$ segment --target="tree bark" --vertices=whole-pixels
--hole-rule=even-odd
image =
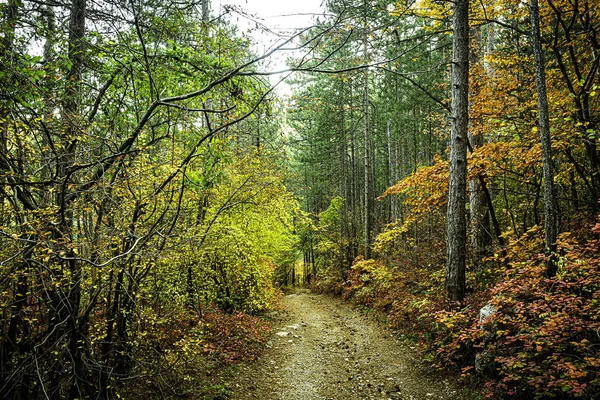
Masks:
[[[14,56],[13,49],[16,23],[18,18],[19,4],[18,0],[10,0],[3,6],[3,10],[2,20],[0,26],[4,34],[0,48],[0,59],[7,65],[12,65]],[[4,100],[0,104],[0,172],[4,175],[9,173],[10,167],[7,161],[9,157],[7,140],[9,132],[9,123],[10,107]],[[0,90],[0,98],[7,99],[12,98],[15,84],[12,75],[6,75],[9,76],[1,81]]]
[[[66,192],[69,188],[69,182],[72,178],[70,171],[72,165],[76,162],[75,157],[79,134],[81,127],[81,90],[83,67],[85,26],[86,16],[87,0],[73,0],[71,4],[68,44],[68,55],[70,66],[66,73],[65,96],[63,100],[62,117],[63,130],[61,137],[63,148],[57,159],[57,174],[61,183],[57,191],[56,204],[59,210],[59,231],[61,236],[55,239],[63,240],[67,243],[72,243],[74,235],[73,230],[74,215]],[[86,367],[83,360],[85,351],[84,346],[86,342],[87,318],[80,316],[81,298],[81,283],[83,279],[83,271],[72,246],[65,251],[69,259],[64,263],[64,267],[70,271],[71,278],[69,291],[65,298],[61,294],[57,294],[58,302],[52,306],[58,311],[59,321],[68,321],[67,325],[69,340],[69,357],[73,360],[70,372],[71,376],[65,376],[64,371],[56,371],[60,377],[59,384],[66,378],[70,386],[68,398],[72,400],[85,397],[90,393],[88,383]],[[63,311],[65,302],[68,306],[68,315]],[[54,393],[58,395],[61,389],[57,386]]]
[[[544,60],[542,51],[539,18],[538,0],[530,0],[530,7],[531,30],[536,76],[537,100],[538,104],[540,141],[542,149],[542,161],[544,184],[544,212],[545,218],[544,223],[545,239],[546,271],[549,276],[554,276],[557,268],[555,256],[556,249],[557,225],[558,217],[556,195],[554,184],[554,176],[552,168],[552,155],[547,94],[546,89]]]
[[[456,0],[454,4],[453,31],[452,95],[452,125],[450,149],[450,161],[449,184],[447,219],[447,250],[446,283],[447,296],[450,301],[462,301],[465,294],[466,244],[466,182],[467,170],[466,165],[468,126],[468,111],[469,69],[468,0]]]
[[[371,244],[372,222],[372,202],[373,204],[371,189],[370,142],[369,119],[369,90],[368,86],[369,76],[368,69],[364,68],[364,75],[363,101],[364,113],[364,200],[364,258],[367,259],[371,258]],[[367,4],[365,0],[364,7],[364,21],[363,44],[363,54],[364,62],[367,63],[368,53],[368,45],[367,22],[366,14],[367,10]]]
[[[358,248],[360,241],[359,237],[360,217],[359,208],[361,201],[359,167],[359,156],[356,131],[356,129],[350,129],[351,151],[351,160],[350,164],[351,172],[351,211],[352,215],[351,234],[351,251],[350,264],[358,254]],[[353,121],[354,116],[353,109],[353,83],[351,79],[350,84],[350,93],[349,97],[350,103],[350,121]]]
[[[206,23],[209,21],[210,5],[210,0],[202,0],[202,22]]]
[[[392,148],[391,133],[391,118],[388,118],[387,125],[387,159],[388,181],[388,186],[394,185],[396,183],[394,180],[394,165]],[[392,222],[395,218],[394,199],[394,195],[388,198],[387,222]]]
[[[474,266],[480,265],[483,258],[487,255],[491,242],[488,204],[486,200],[484,191],[478,176],[474,176],[468,181],[469,193],[469,211],[471,235],[470,240],[471,255],[470,260]],[[471,39],[473,43],[470,54],[470,64],[478,65],[481,61],[479,50],[483,46],[481,33],[479,27],[471,29]],[[469,141],[471,145],[472,152],[484,144],[484,136],[482,131],[476,132],[469,130]],[[472,94],[477,95],[481,89],[478,84],[471,85]],[[484,66],[487,74],[487,66]]]

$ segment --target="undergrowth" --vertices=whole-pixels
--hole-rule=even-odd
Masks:
[[[272,329],[270,322],[263,318],[236,311],[228,314],[215,306],[211,306],[199,316],[189,317],[190,313],[182,313],[181,318],[170,317],[169,323],[159,327],[152,336],[146,335],[138,337],[139,349],[136,353],[138,364],[147,368],[141,367],[126,384],[116,388],[117,397],[131,399],[155,398],[158,392],[163,399],[188,398],[217,399],[229,398],[229,390],[223,384],[223,375],[238,363],[255,359],[263,349]]]
[[[534,228],[521,238],[507,237],[508,243],[504,251],[489,258],[480,266],[469,269],[467,285],[473,290],[460,305],[445,302],[443,265],[424,266],[402,261],[400,254],[393,261],[356,259],[346,281],[339,286],[343,297],[386,313],[391,326],[404,337],[419,344],[425,358],[438,368],[457,371],[465,382],[483,388],[481,394],[490,399],[566,399],[571,398],[594,399],[600,391],[600,220],[592,226],[581,225],[561,235],[558,243],[559,267],[555,277],[546,277],[539,229]],[[487,303],[496,310],[486,321],[479,322],[479,311]]]

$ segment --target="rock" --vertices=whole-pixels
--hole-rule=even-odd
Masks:
[[[297,330],[302,328],[306,326],[306,323],[303,322],[295,324],[286,326],[286,328],[294,330]]]
[[[489,317],[497,311],[495,307],[490,304],[486,305],[480,309],[479,316],[479,321],[482,323],[486,321]]]
[[[286,337],[291,334],[290,332],[280,331],[282,332],[278,332],[275,334],[282,337]]]
[[[496,323],[490,324],[486,324],[486,320],[498,310],[492,305],[488,304],[480,309],[479,319],[482,324],[481,329],[487,331],[486,336],[484,340],[486,341],[490,340],[494,337],[497,326]],[[494,368],[494,360],[492,356],[485,350],[475,356],[475,370],[480,373],[486,370],[492,371]]]
[[[495,336],[495,332],[497,328],[497,323],[495,322],[491,323],[487,323],[487,321],[497,310],[493,305],[489,304],[480,309],[479,321],[480,321],[482,330],[487,331],[485,339],[487,341],[491,340]]]

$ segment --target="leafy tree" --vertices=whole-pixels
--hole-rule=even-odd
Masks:
[[[254,131],[259,122],[253,116],[270,110],[270,89],[256,71],[262,58],[249,51],[249,42],[224,21],[202,22],[194,3],[151,2],[97,3],[75,0],[70,4],[42,4],[36,1],[10,2],[3,9],[2,32],[2,133],[0,191],[2,211],[1,268],[2,329],[0,363],[3,398],[84,398],[94,395],[113,397],[132,376],[148,377],[139,371],[146,362],[158,363],[148,373],[155,377],[167,374],[161,366],[165,347],[173,349],[181,332],[167,326],[174,321],[198,322],[201,311],[214,301],[228,311],[238,309],[253,312],[266,308],[275,294],[270,276],[277,263],[287,259],[294,243],[289,221],[295,202],[284,190],[282,162],[272,153],[282,153],[273,133],[261,135],[260,156],[244,148],[245,129]],[[174,254],[187,254],[199,264],[180,263]],[[215,285],[196,290],[200,278],[210,278]],[[260,168],[272,172],[271,178],[260,181]],[[43,56],[36,55],[37,43],[43,43]],[[265,209],[271,219],[258,223]],[[263,124],[273,131],[275,124]],[[189,247],[193,237],[197,247]]]

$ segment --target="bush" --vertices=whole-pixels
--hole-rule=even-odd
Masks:
[[[592,398],[600,391],[600,262],[598,240],[592,239],[579,244],[564,234],[560,246],[561,257],[557,276],[546,279],[542,257],[527,263],[513,264],[507,271],[505,280],[491,290],[492,303],[499,310],[494,317],[497,328],[494,339],[486,343],[479,342],[494,359],[497,371],[497,385],[494,392],[515,397],[531,394],[534,398],[557,397],[577,397]],[[596,234],[600,233],[596,224]]]
[[[543,399],[548,398],[594,398],[600,390],[600,220],[593,226],[562,234],[559,240],[559,268],[555,277],[546,277],[540,228],[534,228],[521,238],[507,238],[509,243],[504,251],[487,260],[483,265],[468,272],[468,286],[478,289],[469,295],[459,310],[450,308],[445,300],[443,267],[417,267],[408,262],[391,268],[380,261],[356,259],[344,288],[343,297],[387,313],[391,326],[406,337],[419,343],[425,357],[441,369],[460,371],[463,378],[479,383],[484,382],[484,393],[487,398]],[[494,305],[496,311],[485,323],[485,328],[478,322],[479,310],[486,304]]]
[[[496,275],[502,279],[487,290],[469,298],[461,310],[447,312],[441,303],[420,313],[418,318],[429,322],[418,327],[423,330],[419,336],[426,350],[435,351],[434,358],[438,366],[462,368],[463,376],[474,376],[474,364],[477,356],[480,369],[477,375],[486,380],[485,393],[488,398],[593,398],[600,390],[600,250],[597,237],[577,242],[564,233],[559,244],[560,262],[558,273],[552,278],[546,277],[543,256],[535,252],[528,240],[515,241],[508,247],[508,258],[514,260],[505,265],[498,261]],[[486,322],[487,330],[483,330],[478,320],[478,311],[486,301],[498,310]],[[599,223],[593,229],[594,237],[600,233]]]
[[[243,361],[255,359],[263,349],[271,331],[271,324],[257,317],[240,312],[228,314],[212,305],[201,316],[184,312],[173,314],[169,320],[156,320],[148,330],[139,331],[137,341],[135,356],[140,366],[132,378],[114,388],[121,398],[134,399],[154,398],[160,392],[165,399],[178,398],[226,398],[227,391],[223,384],[221,375],[229,371],[228,367]]]

